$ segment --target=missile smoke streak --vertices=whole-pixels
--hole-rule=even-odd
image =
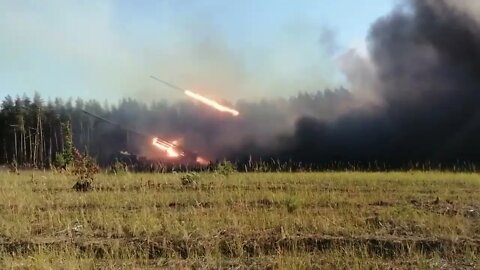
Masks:
[[[154,76],[149,76],[153,79],[173,89],[181,91],[187,96],[204,104],[216,110],[221,112],[228,113],[234,116],[238,116],[239,112],[233,109],[226,106],[222,105],[215,101],[207,98],[197,93],[195,93],[189,90],[184,89],[162,80]]]
[[[190,97],[203,103],[221,112],[229,113],[230,114],[234,116],[238,116],[239,112],[235,110],[228,107],[222,105],[214,101],[200,95],[191,91],[187,90],[185,90],[185,94]]]

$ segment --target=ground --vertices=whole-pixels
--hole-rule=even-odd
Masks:
[[[76,180],[73,176],[47,171],[22,171],[19,175],[0,171],[0,268],[5,269],[87,269],[178,268],[293,269],[331,268],[350,269],[480,269],[480,175],[473,173],[415,172],[366,173],[362,172],[279,173],[235,173],[228,176],[212,173],[201,173],[192,181],[183,181],[185,174],[101,174],[95,179],[93,191],[77,192],[71,189]]]

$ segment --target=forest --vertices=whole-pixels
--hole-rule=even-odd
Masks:
[[[93,136],[92,122],[87,118],[83,116],[82,109],[88,109],[102,114],[104,111],[101,105],[94,101],[84,102],[80,99],[75,100],[75,106],[71,99],[66,102],[59,98],[52,101],[45,102],[37,92],[35,95],[31,98],[25,95],[16,97],[6,96],[2,102],[0,116],[0,137],[2,153],[0,160],[1,163],[17,164],[22,166],[31,167],[49,167],[54,163],[56,154],[62,152],[65,147],[66,131],[72,130],[74,143],[80,150],[84,145],[86,150],[94,149],[89,147],[95,143]]]
[[[289,99],[265,100],[254,102],[239,101],[236,105],[244,114],[238,119],[221,115],[202,106],[187,101],[169,102],[163,100],[147,103],[130,98],[120,99],[117,104],[102,103],[96,100],[68,99],[57,98],[45,100],[38,92],[31,97],[25,95],[13,97],[7,95],[1,103],[0,118],[0,163],[39,168],[48,167],[55,164],[56,154],[62,152],[66,146],[66,138],[71,134],[74,146],[82,153],[88,154],[104,165],[112,162],[112,156],[122,151],[151,156],[152,147],[139,134],[161,136],[167,140],[181,139],[183,144],[206,155],[211,159],[230,157],[236,158],[236,153],[263,151],[262,143],[271,144],[279,135],[293,128],[297,116],[311,115],[321,119],[328,119],[340,114],[346,107],[351,94],[342,88],[332,91],[328,90],[311,94],[300,94]],[[94,118],[85,111],[99,116],[119,124],[114,125]],[[243,145],[250,145],[249,150]]]

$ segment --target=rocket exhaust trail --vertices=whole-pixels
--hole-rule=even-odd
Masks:
[[[234,116],[238,116],[239,112],[238,111],[226,106],[222,105],[215,101],[201,95],[185,89],[183,89],[179,87],[162,80],[152,75],[150,77],[155,80],[167,86],[176,90],[182,91],[183,93],[189,97],[202,103],[214,109],[223,113],[228,113]]]
[[[222,105],[216,102],[198,94],[188,90],[185,90],[185,94],[190,97],[207,105],[221,112],[228,113],[232,114],[234,116],[238,116],[239,112],[231,108]]]
[[[152,75],[150,77],[155,80],[167,86],[176,90],[178,90],[182,92],[186,91],[186,90],[174,85],[160,79]]]

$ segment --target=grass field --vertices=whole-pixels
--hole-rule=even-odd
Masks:
[[[95,181],[95,190],[88,192],[76,192],[71,188],[75,181],[74,177],[49,172],[29,171],[18,175],[0,172],[0,268],[77,269],[160,268],[231,268],[310,269],[314,268],[375,269],[410,269],[414,268],[435,269],[476,269],[480,267],[480,175],[436,172],[364,173],[358,172],[326,173],[237,173],[227,177],[211,173],[200,174],[198,183],[183,185],[180,179],[183,174],[147,174],[99,175]]]

